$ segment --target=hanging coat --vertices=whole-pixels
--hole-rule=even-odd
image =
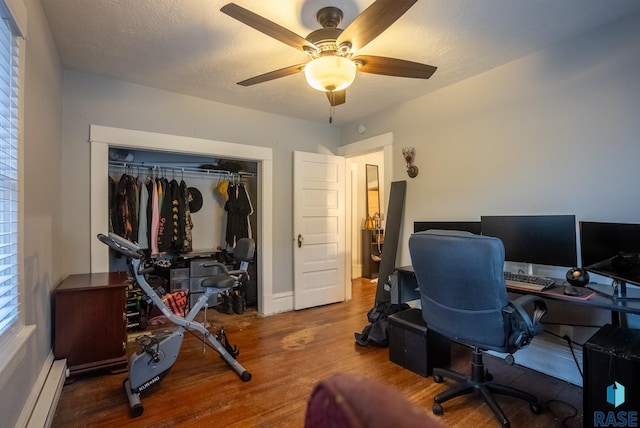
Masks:
[[[246,237],[250,237],[249,230],[248,215],[252,213],[252,206],[243,185],[241,184],[231,184],[228,188],[228,199],[225,205],[225,209],[228,213],[227,217],[226,242],[230,247],[234,248],[238,239]]]
[[[172,198],[169,183],[166,179],[162,179],[161,184],[163,192],[162,202],[159,207],[158,245],[158,249],[160,253],[165,253],[171,249],[171,245],[173,233],[172,229]]]
[[[180,219],[180,226],[183,231],[183,237],[181,251],[183,253],[190,253],[193,249],[193,237],[190,232],[193,228],[193,223],[191,220],[191,212],[189,208],[189,202],[191,202],[191,193],[189,192],[189,188],[183,179],[180,183],[180,193],[182,197],[180,199],[184,205],[184,210]]]

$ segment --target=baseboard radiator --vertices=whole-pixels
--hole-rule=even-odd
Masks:
[[[551,335],[543,333],[532,340],[529,346],[514,353],[515,360],[517,364],[574,384],[581,387],[583,380],[581,375],[582,365],[582,346],[575,346],[572,354],[566,342]],[[507,355],[495,352],[488,352],[491,354],[502,358]]]
[[[55,360],[51,352],[46,360],[35,384],[24,407],[17,427],[36,428],[49,428],[52,424],[56,409],[67,374],[66,359],[60,360]]]

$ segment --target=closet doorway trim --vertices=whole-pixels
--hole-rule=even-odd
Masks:
[[[273,262],[272,258],[273,238],[272,232],[273,207],[272,202],[273,188],[272,149],[263,147],[187,137],[95,125],[91,125],[89,141],[91,145],[91,209],[90,213],[91,239],[91,272],[109,272],[109,260],[108,247],[96,239],[97,233],[108,233],[108,156],[109,148],[122,148],[147,150],[215,157],[222,157],[257,162],[258,184],[258,199],[257,239],[262,250],[258,252],[257,270],[258,274],[258,312],[262,315],[269,315],[275,313],[273,298]]]

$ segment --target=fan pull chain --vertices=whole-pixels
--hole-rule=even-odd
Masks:
[[[331,124],[333,119],[334,107],[335,106],[331,105],[330,108],[329,123]]]

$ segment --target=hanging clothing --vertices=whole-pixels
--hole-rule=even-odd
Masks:
[[[190,234],[193,229],[193,223],[191,220],[191,211],[189,208],[189,203],[192,197],[187,184],[183,179],[180,183],[180,191],[182,203],[184,203],[184,209],[181,213],[179,226],[183,232],[183,237],[181,251],[183,253],[190,253],[193,249],[193,236]]]
[[[113,217],[113,226],[114,232],[128,240],[135,241],[137,237],[138,226],[137,221],[135,204],[137,200],[135,178],[127,174],[123,174],[117,184],[114,200],[114,206],[115,214]]]
[[[152,189],[150,197],[152,201],[151,220],[151,230],[150,234],[151,250],[151,254],[155,255],[159,254],[158,243],[159,217],[158,183],[156,180],[152,180]]]
[[[169,182],[165,179],[161,179],[162,197],[161,199],[159,194],[159,206],[159,216],[158,239],[158,249],[160,253],[165,253],[171,249],[172,235],[172,200]]]
[[[252,205],[245,188],[244,184],[230,184],[228,188],[228,199],[224,207],[228,214],[227,219],[226,235],[225,240],[229,247],[234,248],[239,238],[250,237],[249,221],[248,216],[253,213]]]
[[[171,240],[170,247],[173,252],[180,253],[183,245],[184,235],[184,229],[181,225],[180,218],[184,214],[180,212],[184,210],[184,200],[181,196],[181,191],[180,186],[174,178],[169,184],[171,204],[171,216],[170,220],[171,230]]]
[[[148,228],[148,217],[147,213],[148,209],[149,195],[147,185],[139,180],[140,182],[139,188],[140,194],[139,192],[138,225],[138,243],[139,247],[143,250],[149,249]]]
[[[113,178],[110,175],[108,178],[108,195],[109,217],[109,232],[114,232],[114,225],[116,222],[115,198],[116,188],[116,184]]]
[[[126,173],[119,176],[109,176],[109,201],[108,226],[110,231],[136,243],[153,259],[166,253],[177,254],[189,253],[193,251],[193,224],[190,204],[194,195],[183,178],[179,183],[176,179],[169,180],[159,177],[150,177],[142,179]],[[224,208],[228,214],[222,218],[227,224],[221,224],[224,240],[227,244],[227,249],[232,249],[240,238],[252,236],[249,217],[254,211],[245,185],[237,182],[238,175],[234,173],[232,181],[224,179],[217,183],[212,190],[224,197]],[[219,244],[212,242],[211,250]]]

